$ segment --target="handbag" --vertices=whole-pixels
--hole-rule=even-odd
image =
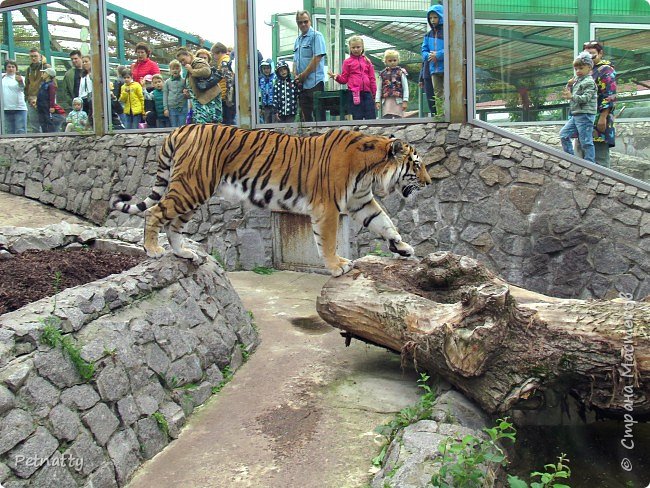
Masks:
[[[196,87],[198,90],[205,91],[217,85],[222,78],[221,74],[215,67],[211,67],[211,72],[210,76],[203,78],[197,78],[195,81]]]

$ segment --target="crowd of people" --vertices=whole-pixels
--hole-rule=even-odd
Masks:
[[[218,42],[209,50],[199,49],[195,54],[184,48],[177,49],[176,58],[169,63],[169,76],[164,79],[158,64],[150,58],[152,50],[144,43],[138,43],[135,47],[136,60],[129,66],[117,66],[117,80],[110,83],[111,108],[111,124],[113,130],[175,127],[188,123],[218,123],[233,124],[235,117],[234,94],[234,77],[229,55],[230,49]],[[58,81],[55,69],[48,64],[37,48],[29,50],[30,63],[24,76],[20,74],[15,60],[7,60],[2,78],[2,89],[5,133],[14,134],[80,131],[92,128],[93,112],[93,88],[92,59],[75,49],[69,53],[71,66]]]
[[[301,9],[295,17],[299,33],[294,43],[292,67],[280,60],[274,70],[272,59],[264,60],[258,50],[260,123],[312,122],[325,120],[324,106],[315,102],[315,96],[325,90],[326,76],[347,87],[348,109],[354,120],[403,118],[409,102],[408,72],[400,66],[399,51],[387,49],[383,56],[385,68],[376,74],[373,64],[366,55],[363,38],[355,35],[347,40],[349,56],[343,61],[340,72],[325,71],[326,44],[323,35],[312,27],[311,14]],[[169,76],[163,77],[159,66],[151,57],[151,49],[143,42],[135,46],[135,61],[129,66],[118,66],[116,80],[111,83],[111,117],[113,129],[169,128],[189,123],[235,123],[235,85],[231,59],[234,53],[222,43],[215,43],[210,50],[201,48],[194,52],[184,47],[179,48],[169,66]],[[30,63],[22,76],[15,60],[7,60],[2,80],[5,132],[15,134],[30,132],[82,131],[92,127],[92,58],[75,49],[69,53],[71,66],[58,83],[55,71],[34,47],[29,51]],[[573,140],[579,140],[578,148],[587,160],[609,167],[609,148],[614,146],[614,105],[616,98],[616,73],[611,63],[604,59],[603,43],[591,41],[584,44],[584,51],[574,62],[575,74],[561,95],[569,101],[571,117],[560,133],[563,149],[573,155]],[[422,63],[419,84],[425,91],[431,114],[443,113],[445,60],[444,45],[444,11],[442,5],[433,5],[426,12],[428,28],[421,46]]]

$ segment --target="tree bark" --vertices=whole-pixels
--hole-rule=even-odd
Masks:
[[[634,412],[635,418],[650,414],[650,303],[632,301],[625,297],[604,301],[553,298],[508,284],[473,259],[439,251],[421,260],[397,260],[368,256],[356,261],[354,270],[342,277],[330,279],[323,288],[317,303],[318,312],[323,319],[344,331],[348,338],[354,337],[389,348],[414,361],[416,367],[439,374],[491,414],[501,413],[516,405],[531,408],[543,405],[544,392],[549,389],[572,393],[584,406],[599,409],[604,415],[613,416]]]

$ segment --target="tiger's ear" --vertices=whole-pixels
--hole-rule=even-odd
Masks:
[[[388,154],[389,152],[389,156],[395,157],[403,152],[403,144],[399,139],[395,139],[391,137],[392,141],[390,144]]]

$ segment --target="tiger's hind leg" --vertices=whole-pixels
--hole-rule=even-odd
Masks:
[[[337,236],[339,215],[339,211],[326,209],[321,212],[312,216],[312,225],[315,239],[318,249],[319,255],[323,260],[326,267],[335,278],[350,271],[353,267],[352,261],[339,256],[336,253]]]
[[[359,203],[357,207],[349,210],[351,216],[360,224],[367,228],[374,233],[380,236],[388,242],[390,251],[405,257],[409,257],[414,255],[414,250],[410,245],[403,241],[401,236],[390,218],[379,205],[374,198],[365,202]]]
[[[164,217],[163,211],[160,203],[148,209],[145,213],[144,247],[147,255],[153,258],[158,258],[163,256],[165,252],[158,242],[158,237],[160,229],[168,223],[168,219]]]
[[[182,234],[182,230],[195,212],[195,209],[194,209],[173,219],[166,228],[166,234],[171,247],[174,254],[179,257],[192,260],[196,264],[200,264],[202,260],[195,252],[183,246],[184,242],[184,238]]]

